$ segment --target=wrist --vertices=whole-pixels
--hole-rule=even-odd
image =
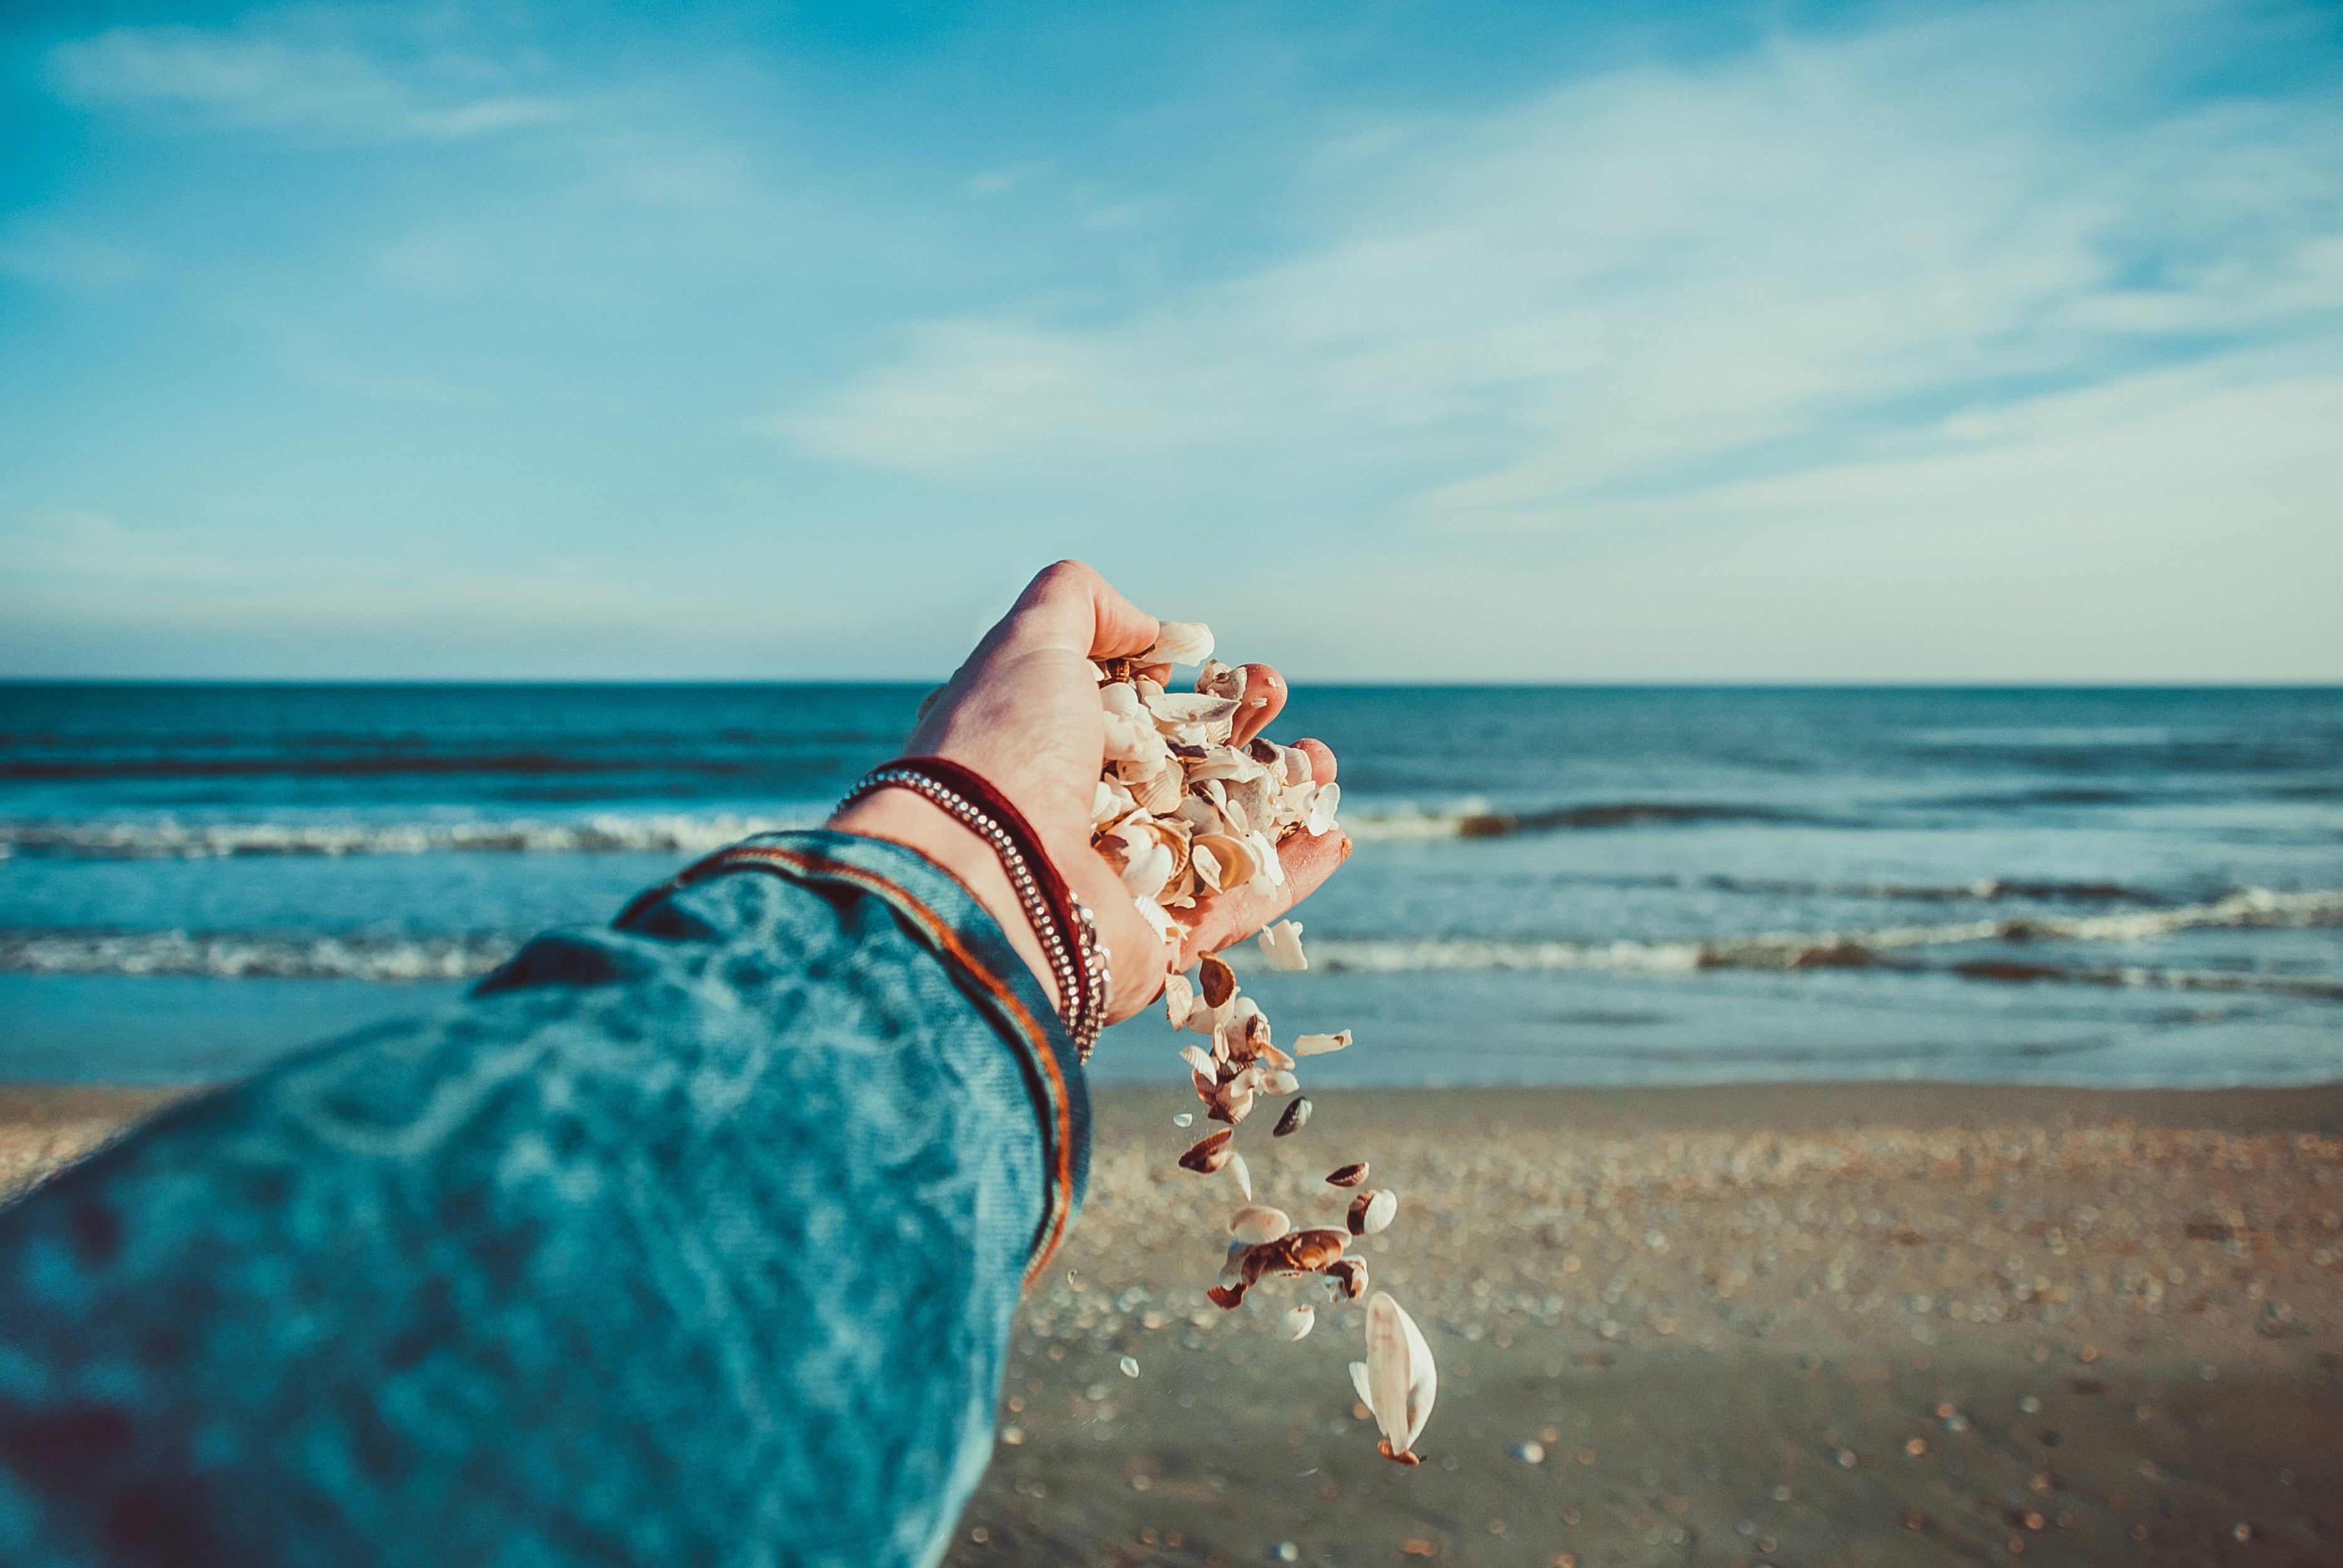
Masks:
[[[832,829],[891,841],[918,850],[958,878],[1000,927],[1012,949],[1034,974],[1054,1009],[1062,1010],[1065,1004],[1046,953],[994,849],[951,815],[916,792],[899,789],[877,790],[833,815],[826,825]]]

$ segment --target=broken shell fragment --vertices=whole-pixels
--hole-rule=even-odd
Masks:
[[[1347,1216],[1348,1228],[1353,1235],[1360,1236],[1378,1233],[1388,1227],[1396,1212],[1396,1196],[1388,1191],[1377,1190],[1359,1192],[1351,1202]]]
[[[1335,1286],[1343,1299],[1356,1300],[1364,1295],[1369,1287],[1368,1267],[1363,1260],[1352,1257],[1342,1257],[1328,1265],[1322,1272]]]
[[[1200,985],[1206,1004],[1215,1010],[1227,1004],[1237,990],[1233,971],[1226,962],[1216,955],[1207,954],[1200,961]]]
[[[1283,1211],[1265,1205],[1248,1205],[1238,1210],[1232,1217],[1229,1229],[1238,1240],[1255,1244],[1274,1241],[1292,1230],[1291,1220]]]
[[[1291,1309],[1280,1322],[1280,1338],[1286,1342],[1297,1342],[1309,1334],[1314,1326],[1314,1308],[1305,1303]]]
[[[1182,1167],[1201,1173],[1210,1173],[1219,1171],[1236,1157],[1229,1146],[1233,1130],[1223,1130],[1211,1134],[1199,1141],[1180,1157],[1179,1163]]]
[[[1324,1180],[1330,1185],[1344,1188],[1358,1187],[1365,1181],[1369,1173],[1369,1162],[1359,1161],[1342,1166],[1329,1173]]]
[[[1272,1241],[1252,1247],[1246,1254],[1243,1266],[1244,1277],[1248,1285],[1266,1274],[1296,1275],[1321,1272],[1341,1256],[1349,1238],[1343,1231],[1315,1228],[1290,1232]]]
[[[1298,1057],[1305,1057],[1342,1050],[1353,1043],[1352,1030],[1345,1030],[1332,1034],[1304,1034],[1296,1038],[1293,1044],[1293,1054]]]
[[[1366,1328],[1368,1352],[1364,1381],[1369,1396],[1365,1401],[1384,1435],[1380,1452],[1401,1463],[1418,1462],[1411,1452],[1429,1416],[1436,1396],[1437,1375],[1428,1346],[1411,1318],[1387,1292],[1378,1292],[1369,1302]]]
[[[1242,1154],[1232,1151],[1228,1166],[1229,1173],[1240,1191],[1245,1201],[1249,1203],[1252,1200],[1253,1191],[1249,1170]]]
[[[1208,1299],[1224,1311],[1232,1309],[1241,1303],[1248,1288],[1246,1283],[1241,1281],[1232,1285],[1217,1285],[1209,1289],[1206,1293]]]
[[[1259,934],[1258,944],[1270,969],[1283,971],[1302,971],[1310,967],[1301,941],[1302,925],[1291,920],[1282,920],[1264,928]]]
[[[1306,1097],[1298,1095],[1288,1102],[1273,1129],[1273,1136],[1282,1137],[1287,1136],[1305,1126],[1311,1114],[1311,1103]]]

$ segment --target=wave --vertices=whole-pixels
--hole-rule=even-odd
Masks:
[[[1526,833],[1719,822],[1819,822],[1825,819],[1760,806],[1728,803],[1628,800],[1525,812],[1496,812],[1479,799],[1468,799],[1444,810],[1359,809],[1355,802],[1342,816],[1342,829],[1356,841],[1491,838]]]
[[[411,855],[447,852],[518,853],[705,853],[759,832],[819,825],[827,808],[808,807],[799,813],[769,816],[661,814],[599,815],[575,821],[519,820],[381,823],[183,822],[174,819],[0,822],[0,859],[13,855],[81,859],[187,859],[246,856],[312,856]]]
[[[1781,932],[1696,940],[1590,943],[1447,938],[1318,939],[1308,943],[1312,966],[1338,972],[1414,972],[1430,970],[1679,972],[1722,968],[1785,970],[1887,965],[1917,950],[1994,941],[2011,943],[2043,940],[2127,943],[2201,928],[2290,929],[2343,924],[2343,890],[2292,893],[2253,889],[2205,903],[2088,916],[2026,916],[1815,933]],[[1976,978],[2017,978],[1984,973]]]
[[[484,976],[504,961],[519,945],[516,940],[493,934],[434,937],[349,935],[331,937],[253,933],[136,932],[68,930],[0,931],[0,972],[38,975],[105,975],[226,979],[347,980],[384,983],[468,980]]]
[[[1336,973],[1534,972],[1690,973],[1708,970],[1797,970],[1873,967],[1934,970],[1976,980],[2016,983],[2045,981],[2201,990],[2258,990],[2343,1000],[2343,982],[2311,977],[1968,957],[1931,961],[1926,950],[2044,940],[2125,943],[2195,929],[2295,929],[2343,925],[2343,890],[2292,893],[2248,890],[2217,900],[2175,908],[2082,917],[2027,917],[1813,933],[1777,933],[1681,941],[1522,941],[1462,938],[1312,939],[1308,944],[1313,971]],[[347,979],[383,982],[469,980],[487,974],[517,950],[520,938],[494,932],[444,935],[141,931],[72,928],[0,930],[0,973],[186,976],[227,979]],[[1260,967],[1252,945],[1245,942],[1225,955],[1241,971]]]

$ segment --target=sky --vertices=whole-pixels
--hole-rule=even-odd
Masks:
[[[1077,555],[1158,614],[1212,623],[1229,657],[1271,658],[1301,681],[2343,681],[2343,9],[2321,4],[2067,0],[1935,5],[1461,3],[693,5],[512,1],[383,5],[15,5],[0,22],[0,675],[39,678],[922,678],[948,670],[1039,566]]]

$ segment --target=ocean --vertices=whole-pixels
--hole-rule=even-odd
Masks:
[[[1352,862],[1299,912],[1313,967],[1299,975],[1240,965],[1282,1035],[1351,1028],[1358,1044],[1312,1064],[1316,1084],[1627,1084],[1879,1079],[2173,1086],[2305,1083],[2343,1078],[2343,689],[2001,689],[1301,688],[1273,734],[1322,739],[1339,754]],[[855,776],[899,749],[923,688],[901,685],[657,686],[19,684],[0,686],[0,1080],[171,1084],[233,1077],[311,1041],[386,1018],[441,1008],[536,930],[608,920],[631,893],[709,849],[761,828],[815,824]],[[1180,1080],[1175,1038],[1152,1013],[1108,1031],[1093,1067],[1107,1081]]]

